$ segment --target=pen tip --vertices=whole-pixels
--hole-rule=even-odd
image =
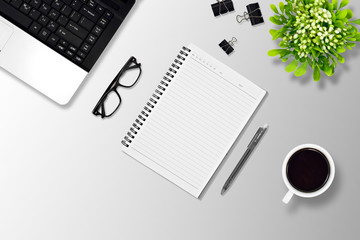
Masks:
[[[270,126],[267,124],[266,124],[262,127],[266,129]]]
[[[225,195],[223,194],[225,193],[227,189],[225,188],[223,188],[221,192],[221,195]]]

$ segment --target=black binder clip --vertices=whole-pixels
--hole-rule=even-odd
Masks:
[[[235,42],[237,42],[237,40],[234,36],[231,41],[229,41],[223,40],[219,45],[227,54],[228,55],[234,51],[234,48],[233,47]]]
[[[247,21],[250,19],[252,25],[256,25],[264,22],[260,8],[259,3],[254,3],[246,6],[247,10],[243,15],[238,15],[236,16],[236,20],[240,23],[245,20]]]
[[[234,6],[232,0],[217,0],[217,3],[215,3],[211,5],[214,15],[214,16],[218,16],[218,15],[227,13],[228,12],[234,11]]]

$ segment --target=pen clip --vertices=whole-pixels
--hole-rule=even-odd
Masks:
[[[255,142],[256,145],[257,143],[264,133],[266,132],[267,128],[265,127],[260,127],[257,131],[253,138],[252,139],[248,146],[248,148],[252,146]]]
[[[257,138],[262,130],[262,128],[259,128],[252,139],[247,147],[249,148]]]

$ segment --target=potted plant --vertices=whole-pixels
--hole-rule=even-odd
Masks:
[[[360,25],[360,19],[352,21],[353,13],[350,9],[342,9],[349,4],[349,0],[342,0],[340,4],[335,0],[330,1],[328,0],[285,0],[285,3],[279,2],[279,9],[271,3],[271,8],[276,15],[270,17],[270,21],[282,27],[276,30],[271,28],[270,32],[273,40],[280,39],[280,49],[269,50],[268,55],[273,57],[278,56],[284,62],[291,60],[285,69],[288,72],[294,72],[295,76],[300,76],[306,73],[308,66],[312,68],[314,81],[319,81],[321,77],[321,70],[330,77],[334,74],[336,66],[340,63],[344,63],[345,59],[341,54],[348,50],[352,50],[360,40],[360,34],[355,24]]]

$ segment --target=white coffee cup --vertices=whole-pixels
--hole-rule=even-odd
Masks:
[[[298,196],[306,198],[310,198],[318,196],[325,192],[330,186],[332,183],[334,179],[335,173],[335,165],[333,160],[330,154],[323,148],[317,145],[313,144],[304,144],[296,147],[289,152],[285,158],[283,163],[282,170],[282,174],[285,184],[289,190],[285,196],[282,201],[286,204],[289,202],[294,194]],[[316,191],[312,192],[303,192],[296,189],[292,186],[288,179],[287,174],[287,166],[288,162],[293,154],[302,149],[308,149],[306,148],[311,148],[319,151],[324,154],[327,159],[329,163],[330,169],[330,171],[327,182],[321,188]]]

